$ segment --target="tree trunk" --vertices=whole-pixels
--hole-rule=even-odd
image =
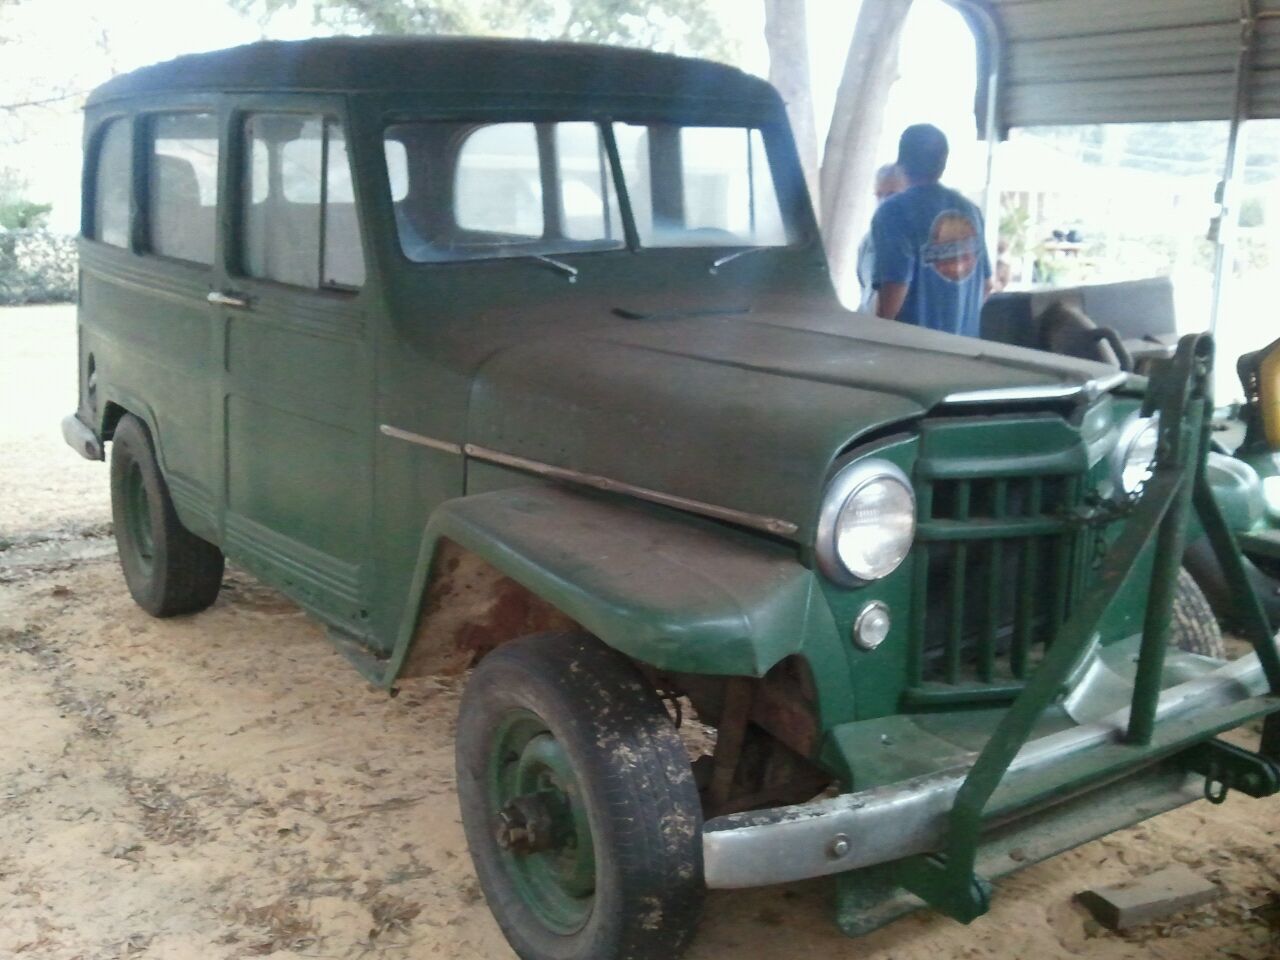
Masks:
[[[855,256],[857,247],[868,226],[874,209],[873,178],[878,164],[893,158],[877,158],[889,90],[896,78],[902,30],[912,0],[865,0],[861,4],[839,88],[823,156],[820,179],[820,217],[827,254],[836,288],[846,302],[856,302]]]
[[[816,207],[819,202],[818,147],[812,96],[806,20],[806,0],[764,0],[765,16],[765,36],[770,57],[769,80],[778,90],[786,106],[803,171],[812,202]]]

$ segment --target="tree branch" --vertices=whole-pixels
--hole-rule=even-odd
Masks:
[[[64,94],[43,98],[4,104],[0,104],[0,111],[14,111],[25,108],[46,105],[84,96],[86,91],[75,91]]]

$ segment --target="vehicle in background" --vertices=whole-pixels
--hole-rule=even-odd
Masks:
[[[1178,338],[1171,281],[1164,277],[1061,289],[1050,288],[995,294],[987,303],[982,316],[982,338],[1115,365],[1119,369],[1144,374],[1153,369],[1155,360],[1172,356]],[[1217,408],[1213,421],[1212,445],[1206,464],[1206,476],[1245,556],[1245,571],[1274,624],[1280,624],[1280,434],[1265,425],[1276,421],[1276,405],[1280,400],[1280,379],[1275,371],[1280,360],[1280,341],[1241,357],[1236,364],[1245,400]],[[1240,626],[1232,589],[1204,530],[1195,524],[1189,536],[1183,566],[1201,589],[1219,622],[1232,629]]]

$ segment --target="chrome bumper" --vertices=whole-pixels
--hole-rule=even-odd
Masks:
[[[101,440],[93,430],[82,422],[76,414],[65,416],[61,423],[62,434],[65,441],[69,446],[85,459],[100,461],[105,459],[104,448]]]
[[[945,835],[948,813],[976,755],[970,755],[963,764],[927,776],[809,803],[711,819],[703,827],[704,874],[709,888],[739,888],[775,884],[840,873],[938,849]],[[1227,705],[1268,692],[1257,654],[1252,653],[1197,678],[1166,689],[1160,696],[1156,719],[1165,720],[1189,711]],[[1020,751],[1009,770],[1010,775],[1060,760],[1071,754],[1120,740],[1127,729],[1129,709],[1124,708],[1092,721],[1030,742]]]

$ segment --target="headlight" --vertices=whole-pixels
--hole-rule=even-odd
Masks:
[[[827,492],[818,523],[816,552],[821,568],[832,579],[848,584],[856,584],[880,579],[893,572],[907,556],[914,538],[916,521],[914,494],[906,475],[895,465],[886,461],[873,459],[850,464],[835,475]]]
[[[1159,439],[1159,414],[1145,419],[1135,414],[1123,426],[1116,446],[1112,454],[1112,480],[1127,495],[1132,495],[1152,475]]]

